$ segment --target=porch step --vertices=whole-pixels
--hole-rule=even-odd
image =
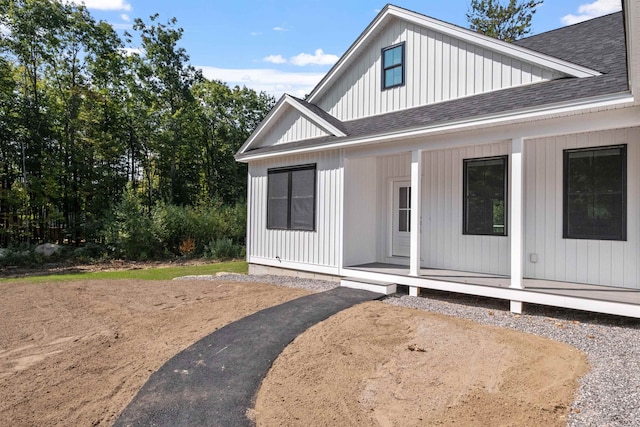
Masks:
[[[356,289],[360,289],[383,294],[388,295],[396,293],[396,289],[397,285],[394,283],[376,281],[350,277],[345,277],[341,279],[340,285],[346,287]]]

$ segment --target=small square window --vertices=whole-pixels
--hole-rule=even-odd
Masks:
[[[472,235],[488,235],[507,236],[506,222],[507,214],[507,156],[500,157],[473,159],[465,159],[463,166],[463,183],[464,187],[463,212],[463,234]]]
[[[404,85],[404,43],[402,43],[397,45],[386,48],[382,50],[382,90]]]
[[[626,240],[626,206],[627,202],[626,187],[626,145],[569,150],[564,151],[564,215],[563,238],[610,240]]]

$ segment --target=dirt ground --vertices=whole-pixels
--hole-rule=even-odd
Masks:
[[[175,354],[194,342],[228,323],[264,308],[304,295],[305,291],[267,285],[202,281],[82,281],[78,282],[43,284],[0,284],[0,426],[110,426],[152,373]]]
[[[279,357],[264,382],[251,415],[260,426],[291,425],[364,425],[368,426],[451,425],[564,425],[578,380],[588,369],[584,355],[570,347],[546,339],[375,302],[351,308],[317,325],[299,337]],[[252,283],[189,281],[88,281],[63,283],[27,284],[0,283],[0,426],[110,426],[150,375],[177,352],[226,324],[254,312],[303,295],[306,291]]]
[[[276,361],[265,379],[257,397],[256,407],[252,414],[259,426],[285,425],[290,426],[415,426],[438,425],[487,426],[561,426],[566,424],[578,379],[589,370],[585,355],[572,347],[550,340],[509,330],[479,325],[468,321],[392,306],[379,302],[370,302],[342,312],[311,328],[289,345]]]

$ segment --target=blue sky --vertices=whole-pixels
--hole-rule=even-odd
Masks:
[[[72,0],[85,3],[95,18],[109,22],[120,32],[131,28],[132,20],[139,17],[147,21],[151,14],[160,13],[161,23],[174,16],[184,31],[181,44],[188,52],[191,64],[203,70],[205,76],[225,81],[230,85],[244,85],[259,91],[263,90],[277,97],[285,92],[298,96],[308,93],[373,19],[386,2],[375,0],[288,0]],[[620,0],[546,0],[538,9],[533,21],[533,33],[543,32],[586,19],[620,10]],[[471,0],[395,0],[393,4],[445,21],[467,27],[465,15]]]

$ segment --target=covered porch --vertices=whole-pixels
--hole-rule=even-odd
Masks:
[[[633,289],[585,284],[581,283],[553,281],[536,279],[522,279],[523,288],[512,288],[509,276],[448,270],[421,268],[418,276],[412,276],[408,266],[384,263],[370,263],[343,268],[343,274],[348,276],[347,280],[357,280],[364,284],[374,284],[363,288],[374,290],[386,284],[409,286],[409,295],[418,296],[421,289],[431,289],[507,300],[511,301],[511,311],[521,312],[523,303],[530,303],[609,314],[640,318],[640,291]]]
[[[341,275],[346,286],[364,287],[368,283],[388,293],[396,285],[409,286],[410,295],[417,296],[422,288],[509,300],[512,313],[521,313],[525,303],[530,303],[640,318],[640,289],[637,278],[639,228],[635,222],[629,224],[629,238],[623,242],[605,242],[564,239],[562,233],[562,150],[575,146],[602,145],[611,140],[612,132],[602,132],[583,138],[580,134],[564,137],[525,140],[520,137],[504,140],[471,143],[460,140],[453,144],[445,139],[433,143],[413,142],[404,146],[404,151],[385,150],[352,152],[345,156],[344,218]],[[505,158],[506,171],[504,233],[500,235],[472,235],[463,231],[463,164],[466,159],[498,158]],[[634,194],[638,189],[635,184],[629,188],[630,212],[637,211]],[[629,145],[629,150],[636,156],[636,145]],[[403,209],[409,212],[403,220]]]

